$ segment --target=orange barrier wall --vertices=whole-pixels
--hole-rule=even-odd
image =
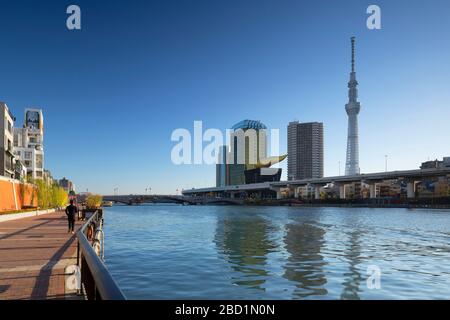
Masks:
[[[0,178],[0,212],[9,211],[20,210],[26,208],[33,207],[37,207],[38,202],[37,199],[37,192],[36,187],[30,184],[23,184],[16,180]]]

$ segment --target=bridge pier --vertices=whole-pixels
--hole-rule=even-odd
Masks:
[[[322,187],[318,186],[315,186],[315,200],[320,200],[320,188]]]
[[[414,199],[415,197],[415,191],[416,182],[414,181],[410,181],[412,182],[407,182],[407,198],[410,199]]]
[[[295,199],[298,199],[300,194],[299,193],[299,187],[294,185],[288,185],[289,191],[291,192],[289,192],[291,195],[293,191],[293,195]]]
[[[282,199],[281,189],[278,189],[276,192],[276,198],[278,199]]]
[[[376,199],[377,197],[376,189],[378,181],[379,182],[381,181],[368,180],[370,181],[364,180],[362,182],[361,180],[361,185],[364,184],[368,185],[369,187],[369,198],[372,199]]]
[[[369,187],[370,199],[373,199],[377,197],[376,192],[376,183],[371,183],[373,184],[369,184]]]
[[[321,184],[313,184],[309,185],[308,184],[308,189],[310,189],[310,186],[314,189],[314,199],[316,200],[320,200],[320,189],[324,186]]]
[[[299,198],[299,187],[294,187],[294,198],[297,199]]]
[[[345,186],[347,185],[343,184],[337,184],[339,187],[339,199],[346,199],[346,190]]]
[[[271,190],[276,192],[276,199],[282,199],[281,187],[270,186],[270,188]]]

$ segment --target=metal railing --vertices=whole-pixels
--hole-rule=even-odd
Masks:
[[[81,275],[81,290],[88,300],[125,300],[126,298],[110,274],[103,262],[103,233],[102,229],[103,221],[103,210],[96,210],[80,229],[77,233],[77,264],[80,269]]]

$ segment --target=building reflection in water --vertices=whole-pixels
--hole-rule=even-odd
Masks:
[[[324,244],[324,237],[326,233],[324,229],[311,224],[301,223],[294,223],[286,225],[286,234],[284,239],[286,251],[290,254],[287,262],[285,265],[285,270],[284,277],[295,284],[295,288],[293,292],[293,298],[296,299],[314,296],[326,295],[328,291],[324,288],[327,281],[324,271],[324,266],[327,264],[322,255],[321,250]]]
[[[244,286],[256,289],[265,290],[263,286],[269,275],[267,268],[267,254],[273,251],[276,247],[276,243],[269,238],[276,228],[270,225],[268,221],[262,218],[253,216],[247,218],[244,216],[224,215],[218,222],[215,238],[215,242],[219,252],[223,255],[234,271],[231,280],[234,285]]]
[[[359,294],[361,292],[360,285],[364,280],[359,270],[358,271],[358,266],[362,260],[361,256],[360,233],[359,231],[350,231],[349,234],[349,240],[348,245],[343,253],[345,258],[349,265],[348,271],[343,274],[344,278],[343,286],[343,290],[341,294],[341,299],[350,300],[356,300],[360,299]]]

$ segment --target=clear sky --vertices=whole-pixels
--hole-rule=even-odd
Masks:
[[[40,107],[44,110],[46,166],[58,178],[66,176],[74,181],[78,190],[111,194],[117,186],[121,194],[144,193],[144,188],[151,187],[153,193],[175,193],[176,189],[215,185],[215,167],[206,165],[173,165],[169,155],[174,144],[170,139],[172,131],[178,127],[192,130],[194,120],[202,120],[205,127],[225,130],[242,119],[260,120],[270,128],[280,128],[281,152],[286,151],[286,128],[289,121],[322,121],[325,127],[325,175],[338,175],[338,161],[343,173],[345,164],[347,118],[344,108],[347,98],[347,85],[350,68],[350,36],[357,36],[357,76],[362,107],[360,115],[360,164],[362,172],[384,171],[386,153],[390,170],[418,168],[422,161],[450,155],[450,0],[418,1],[308,1],[224,0],[102,1],[98,0],[44,1],[1,1],[0,5],[0,100],[5,101],[17,118],[16,126],[22,126],[24,107]],[[71,4],[80,5],[82,14],[82,31],[69,31],[66,27],[66,7]],[[378,4],[382,11],[382,30],[367,30],[366,10],[369,4]]]

